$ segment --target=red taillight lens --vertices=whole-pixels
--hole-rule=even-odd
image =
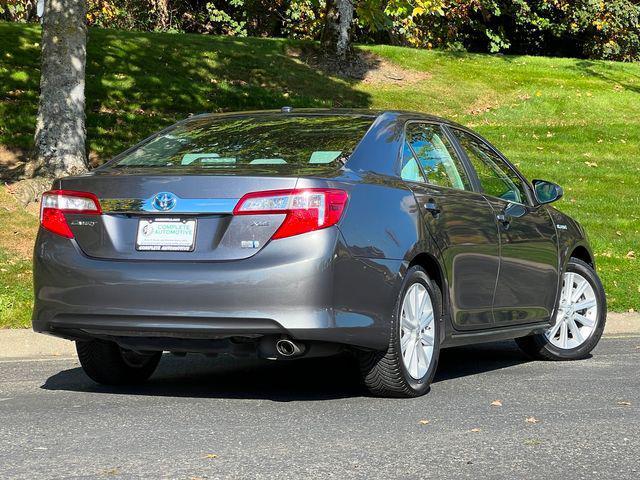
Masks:
[[[98,198],[93,193],[63,190],[52,190],[42,194],[40,220],[42,227],[52,232],[67,238],[73,238],[73,234],[70,229],[65,217],[64,213],[70,213],[90,215],[99,215],[102,213]]]
[[[286,214],[285,220],[272,237],[274,239],[283,238],[329,227],[336,224],[340,219],[346,205],[348,197],[346,191],[335,189],[300,189],[298,190],[279,190],[250,193],[241,198],[234,210],[234,215],[268,214]]]

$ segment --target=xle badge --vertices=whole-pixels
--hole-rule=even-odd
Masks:
[[[258,241],[253,240],[251,241],[241,241],[241,248],[252,248],[256,249],[259,248],[260,242]]]

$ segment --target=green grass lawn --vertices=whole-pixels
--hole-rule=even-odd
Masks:
[[[5,327],[12,328],[30,326],[32,300],[32,279],[31,264],[30,260],[22,259],[9,254],[5,251],[0,250],[0,328]]]
[[[104,160],[158,129],[195,112],[274,108],[286,105],[297,107],[350,107],[411,109],[445,116],[477,129],[495,143],[528,176],[556,181],[565,187],[566,196],[557,206],[583,223],[589,232],[612,310],[623,311],[640,306],[640,258],[640,216],[640,64],[522,56],[498,56],[439,52],[385,46],[365,47],[378,55],[406,69],[427,73],[418,81],[358,82],[329,77],[286,52],[301,43],[284,40],[139,33],[91,29],[89,33],[87,76],[87,123],[89,147],[93,157]],[[34,127],[39,77],[39,27],[0,23],[0,145],[25,149],[31,148]],[[21,309],[23,283],[18,282],[0,297],[0,326]],[[14,277],[4,272],[0,274],[0,287]],[[12,323],[21,324],[27,316],[22,315]]]

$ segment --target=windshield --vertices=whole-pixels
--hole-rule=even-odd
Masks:
[[[335,163],[346,160],[373,122],[373,117],[328,115],[306,116],[286,116],[274,114],[270,115],[227,117],[201,117],[179,124],[136,149],[109,162],[108,167],[191,169],[233,169],[239,167],[243,169],[294,169],[299,173],[307,169],[311,172],[319,166]]]

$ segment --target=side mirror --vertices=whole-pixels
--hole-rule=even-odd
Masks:
[[[551,203],[559,199],[563,196],[563,189],[558,185],[552,182],[541,180],[534,180],[532,182],[537,200],[542,204],[546,204]]]

